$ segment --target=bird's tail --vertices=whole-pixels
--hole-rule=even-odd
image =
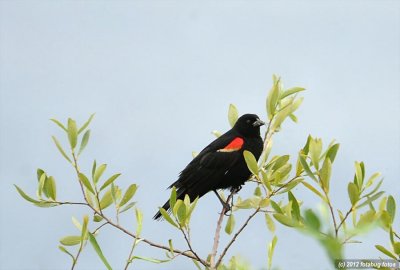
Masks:
[[[186,189],[181,188],[177,190],[177,199],[183,200],[186,194],[188,193]],[[161,207],[165,210],[169,212],[171,211],[170,209],[170,205],[169,200],[165,202],[165,204]],[[162,215],[160,211],[159,211],[154,215],[153,219],[156,220],[160,220],[162,219]]]
[[[161,220],[162,216],[161,212],[159,211],[154,215],[153,219],[156,220]],[[161,207],[167,211],[170,209],[170,205],[169,200]]]

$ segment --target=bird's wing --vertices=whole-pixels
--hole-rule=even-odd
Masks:
[[[236,136],[225,136],[227,137],[220,138],[216,140],[208,146],[182,171],[178,180],[171,185],[181,190],[181,194],[186,193],[196,196],[201,196],[213,189],[216,184],[233,165],[239,160],[242,155],[242,149],[244,142],[243,138]]]

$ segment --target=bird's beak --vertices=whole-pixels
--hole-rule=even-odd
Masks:
[[[259,127],[266,124],[264,123],[266,122],[264,122],[259,119],[257,119],[253,124],[254,127]]]

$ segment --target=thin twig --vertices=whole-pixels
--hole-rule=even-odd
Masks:
[[[335,229],[335,234],[336,238],[338,236],[338,232],[340,228],[344,223],[345,221],[348,217],[351,212],[352,212],[353,208],[351,207],[346,213],[344,217],[339,224]]]
[[[104,226],[110,223],[106,222],[104,222],[104,223],[94,230],[92,233],[94,235]]]
[[[215,263],[215,268],[217,268],[221,263],[223,258],[226,254],[231,245],[235,242],[236,239],[239,235],[244,229],[248,224],[251,219],[260,211],[260,207],[258,207],[246,220],[245,222],[236,233],[228,244],[224,249],[221,254],[216,264]]]
[[[181,231],[188,246],[190,252],[192,252],[194,256],[195,256],[200,263],[207,267],[208,265],[208,263],[199,257],[192,247],[191,245],[189,233],[187,234],[181,226],[179,226],[180,231]]]
[[[394,230],[393,233],[399,240],[400,238],[400,237]]]

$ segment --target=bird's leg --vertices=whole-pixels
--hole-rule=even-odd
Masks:
[[[221,203],[223,207],[223,210],[224,214],[225,214],[231,210],[231,205],[228,203],[229,197],[227,201],[224,201],[220,196],[216,190],[213,190],[216,195]]]
[[[233,207],[234,201],[234,194],[236,194],[242,189],[242,185],[235,187],[231,187],[230,191],[231,193],[229,197],[228,196],[228,201],[230,196],[230,210],[232,205]]]

